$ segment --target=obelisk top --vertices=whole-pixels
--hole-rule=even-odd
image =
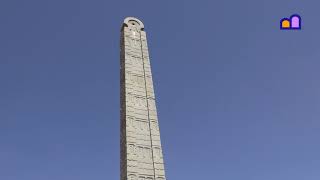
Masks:
[[[139,27],[140,30],[144,30],[144,24],[138,19],[134,17],[128,17],[124,20],[123,24],[128,27],[133,26]]]

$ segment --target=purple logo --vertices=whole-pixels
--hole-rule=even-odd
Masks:
[[[280,29],[283,30],[301,30],[301,17],[297,14],[292,15],[290,18],[284,18],[280,20]]]

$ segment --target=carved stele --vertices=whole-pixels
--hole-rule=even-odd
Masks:
[[[155,98],[147,43],[146,35],[143,23],[139,20],[133,17],[129,17],[125,19],[121,29],[121,38],[120,42],[121,46],[120,61],[121,71],[120,75],[121,93],[121,118],[121,180],[165,180],[165,174],[162,150],[161,145]]]

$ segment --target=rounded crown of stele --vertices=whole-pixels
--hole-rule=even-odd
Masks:
[[[134,17],[128,17],[124,19],[123,26],[130,27],[135,27],[143,31],[144,29],[144,24],[138,19]]]

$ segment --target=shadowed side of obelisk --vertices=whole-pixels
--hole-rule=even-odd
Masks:
[[[140,179],[153,180],[165,180],[165,176],[163,159],[158,122],[156,106],[152,78],[146,35],[143,23],[136,18],[128,17],[124,21],[121,31],[121,38],[120,42],[121,46],[120,60],[121,102],[121,159],[121,180],[136,180]]]

